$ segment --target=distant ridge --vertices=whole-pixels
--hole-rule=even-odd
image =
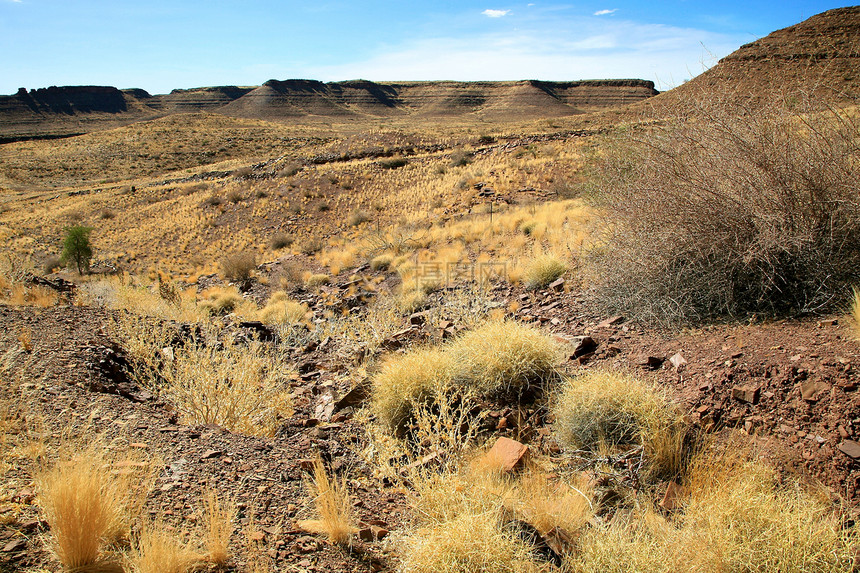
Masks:
[[[621,106],[657,95],[653,82],[635,79],[552,82],[529,80],[510,82],[464,82],[442,81],[412,82],[375,82],[359,80],[326,83],[314,80],[291,79],[287,80],[270,80],[258,87],[223,86],[176,90],[164,95],[151,95],[144,90],[97,86],[54,87],[29,91],[23,88],[12,96],[0,96],[0,143],[36,137],[53,137],[83,133],[177,113],[210,112],[245,118],[294,121],[333,118],[382,118],[395,116],[452,117],[469,114],[486,119],[528,119],[565,116]]]

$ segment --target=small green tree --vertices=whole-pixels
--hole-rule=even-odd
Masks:
[[[63,249],[61,260],[65,265],[74,262],[79,274],[83,274],[89,271],[90,263],[93,254],[89,236],[93,228],[77,224],[65,229],[65,237],[63,243]]]

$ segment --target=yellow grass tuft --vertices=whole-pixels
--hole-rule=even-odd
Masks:
[[[67,449],[53,466],[42,471],[36,477],[39,501],[51,529],[51,546],[62,566],[69,571],[93,568],[110,567],[111,561],[106,551],[109,546],[127,538],[130,518],[137,513],[152,481],[151,465],[147,463],[108,455],[102,444],[96,442],[84,449],[69,443],[65,445]]]
[[[545,254],[539,256],[532,260],[526,265],[523,276],[527,288],[531,289],[535,289],[543,287],[549,284],[558,278],[568,270],[568,264],[558,257],[551,254]]]
[[[127,562],[130,569],[135,573],[186,573],[192,570],[202,558],[198,552],[194,551],[178,539],[175,533],[169,532],[165,529],[163,524],[145,524],[127,556]]]
[[[310,310],[306,304],[291,300],[287,294],[283,291],[272,294],[272,295],[264,308],[259,311],[259,317],[262,322],[273,324],[301,324],[305,321]]]
[[[209,489],[204,493],[203,502],[204,544],[206,560],[214,565],[223,566],[231,559],[230,542],[234,527],[233,522],[236,516],[236,508],[230,500],[221,498],[215,489]]]
[[[438,388],[447,388],[450,383],[451,360],[449,355],[438,349],[430,348],[414,349],[401,357],[391,358],[384,363],[373,381],[373,409],[379,420],[385,424],[389,429],[394,430],[410,416],[416,406],[428,398]]]
[[[481,573],[485,572],[518,573],[538,570],[536,564],[530,560],[530,550],[517,536],[515,531],[504,529],[495,515],[484,513],[464,513],[450,520],[419,528],[399,540],[399,552],[402,570],[417,573]]]
[[[456,383],[475,389],[480,394],[489,395],[512,391],[523,391],[532,386],[539,386],[555,376],[555,368],[559,361],[558,345],[548,336],[533,328],[511,320],[489,320],[477,328],[457,338],[448,349],[454,369],[452,376]]]
[[[329,477],[321,459],[317,458],[314,463],[314,472],[313,481],[309,488],[314,501],[314,507],[319,519],[299,521],[299,526],[308,531],[327,535],[330,542],[340,545],[346,545],[350,543],[353,535],[357,530],[354,524],[354,517],[352,513],[352,506],[345,479],[340,481]]]
[[[521,392],[533,387],[539,387],[554,376],[558,356],[556,344],[547,336],[532,328],[508,320],[489,320],[441,349],[429,348],[412,350],[405,355],[388,359],[374,378],[373,407],[378,419],[392,430],[397,430],[415,412],[417,407],[430,400],[437,404],[456,393],[462,400],[467,396],[490,396],[508,392]]]
[[[659,475],[676,476],[682,471],[685,458],[684,441],[686,430],[680,412],[671,402],[665,393],[629,374],[606,369],[593,371],[566,380],[553,407],[556,434],[560,443],[567,448],[597,451],[606,446],[614,447],[636,445],[643,445],[650,468]]]

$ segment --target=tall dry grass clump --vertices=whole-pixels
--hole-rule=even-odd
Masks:
[[[126,561],[129,569],[135,573],[186,573],[192,570],[201,560],[200,554],[178,539],[176,533],[167,531],[162,523],[151,523],[143,526],[140,532],[127,555]]]
[[[115,564],[106,549],[127,538],[131,519],[139,512],[143,499],[154,481],[151,464],[139,460],[125,459],[108,453],[103,443],[95,442],[87,447],[79,447],[71,443],[66,444],[60,458],[51,466],[41,471],[35,478],[39,503],[44,511],[51,533],[50,541],[52,550],[66,571],[84,571],[108,568]]]
[[[350,543],[354,534],[357,530],[351,502],[345,478],[339,481],[335,478],[330,478],[321,459],[317,458],[314,462],[313,469],[313,479],[308,488],[312,496],[317,519],[300,521],[299,526],[308,531],[325,534],[332,543],[340,545],[346,545]]]
[[[234,522],[236,515],[236,509],[234,505],[229,499],[225,499],[214,489],[208,489],[203,495],[203,537],[206,560],[214,565],[221,566],[225,565],[231,557],[230,541],[234,528]]]
[[[282,290],[271,295],[265,307],[259,311],[259,317],[261,321],[270,324],[276,324],[293,325],[305,323],[310,310],[307,304],[290,299],[288,295]]]
[[[380,370],[373,378],[373,410],[379,420],[393,431],[403,424],[419,404],[427,400],[438,387],[445,391],[450,385],[451,360],[449,356],[439,349],[433,348],[413,349],[403,356],[393,357],[383,363]]]
[[[520,393],[548,382],[555,376],[555,368],[559,361],[558,347],[551,338],[536,329],[512,320],[489,320],[489,321],[457,338],[447,350],[453,365],[452,377],[457,384],[474,389],[482,395],[491,396],[506,393]]]
[[[656,127],[625,130],[598,163],[591,199],[607,215],[602,246],[593,250],[591,274],[597,301],[616,312],[670,325],[703,321],[713,317],[821,312],[839,307],[860,277],[860,180],[857,165],[860,125],[856,115],[836,109],[823,109],[800,97],[777,97],[751,104],[731,95],[707,92],[662,116]]]
[[[546,286],[560,277],[567,271],[569,267],[567,263],[560,258],[552,254],[544,254],[536,257],[527,264],[524,270],[523,278],[528,289],[537,289]]]
[[[648,465],[655,474],[666,477],[675,477],[682,473],[688,453],[685,448],[686,428],[680,411],[669,399],[666,393],[627,373],[610,370],[596,370],[565,380],[552,409],[555,420],[555,431],[560,445],[573,450],[587,450],[595,452],[607,447],[614,449],[621,447],[642,446]]]
[[[517,535],[515,530],[503,527],[496,515],[481,513],[466,513],[449,520],[419,528],[400,540],[401,571],[415,573],[481,573],[486,572],[519,573],[539,570],[536,563],[532,562],[530,549]]]

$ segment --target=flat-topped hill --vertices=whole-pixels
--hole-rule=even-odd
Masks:
[[[364,80],[325,83],[314,80],[271,80],[258,87],[221,86],[179,90],[163,95],[151,95],[144,90],[96,86],[54,87],[29,91],[23,88],[12,96],[0,96],[0,142],[31,138],[58,137],[79,134],[173,114],[204,111],[251,119],[295,121],[311,121],[328,118],[366,118],[400,116],[449,117],[468,115],[487,120],[522,119],[565,116],[621,106],[657,95],[652,81],[632,80],[590,80],[570,82],[521,81],[509,82],[454,82],[450,81],[377,83]]]

